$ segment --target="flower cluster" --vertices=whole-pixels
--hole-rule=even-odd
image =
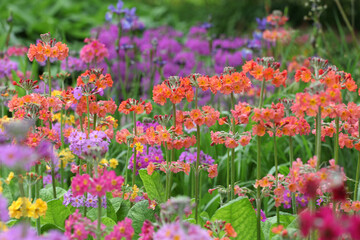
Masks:
[[[186,149],[185,151],[181,153],[179,157],[179,161],[183,161],[190,164],[194,164],[196,162],[197,158],[197,152],[192,149]],[[202,151],[200,151],[200,164],[204,164],[213,165],[215,161],[210,155],[206,154]]]
[[[97,220],[94,222],[87,218],[82,216],[79,212],[78,208],[65,222],[65,235],[68,239],[75,240],[83,240],[87,239],[89,235],[93,237],[94,239],[96,236],[96,230]],[[105,229],[105,225],[101,224],[101,229],[99,229],[103,231]]]
[[[80,156],[93,156],[91,155],[97,156],[98,154],[102,155],[106,153],[108,150],[108,148],[110,141],[109,137],[102,131],[94,131],[89,134],[89,138],[86,138],[86,133],[81,132],[74,130],[69,137],[70,145],[69,147],[73,154]]]
[[[280,72],[279,67],[280,67],[280,63],[276,62],[275,61],[272,57],[267,57],[269,58],[262,58],[257,60],[257,62],[256,62],[252,60],[245,63],[242,68],[244,73],[248,73],[257,80],[262,81],[270,81],[271,79],[271,83],[276,87],[280,87],[280,85],[286,86],[285,85],[287,84],[285,84],[287,77],[287,70],[282,70],[284,71]]]
[[[154,102],[160,104],[160,105],[164,105],[168,99],[174,104],[180,103],[184,97],[185,98],[186,98],[188,102],[194,101],[193,100],[194,96],[194,91],[192,88],[191,83],[189,78],[185,77],[186,78],[181,78],[174,76],[166,80],[162,83],[153,87],[153,98]]]
[[[118,110],[120,113],[129,114],[130,112],[134,112],[137,114],[142,114],[145,110],[146,114],[150,114],[152,110],[152,106],[150,102],[144,103],[146,102],[141,100],[143,99],[137,100],[129,98],[129,99],[120,103]]]
[[[9,216],[12,218],[20,219],[21,217],[38,218],[41,216],[44,216],[47,210],[47,203],[41,199],[37,199],[33,204],[28,198],[24,197],[21,197],[23,198],[19,198],[10,205],[8,209],[9,211]]]
[[[132,220],[128,218],[126,218],[122,221],[118,222],[118,224],[114,226],[114,228],[112,232],[105,237],[105,240],[121,239],[130,240],[132,239],[134,234],[134,230],[132,226]]]
[[[73,207],[77,208],[85,206],[86,207],[98,208],[98,197],[91,194],[92,193],[87,193],[87,196],[81,195],[74,197],[71,189],[70,189],[64,194],[63,199],[63,205],[67,206],[70,205]],[[104,196],[102,197],[101,206],[102,208],[106,208],[107,206],[106,197]]]
[[[27,55],[30,61],[34,61],[34,57],[38,62],[44,62],[47,58],[57,59],[61,61],[65,60],[65,59],[68,55],[69,50],[66,44],[60,42],[56,42],[56,40],[51,38],[50,33],[48,33],[40,35],[42,40],[41,40],[36,44],[37,45],[31,44],[29,49]]]
[[[334,213],[332,209],[328,207],[323,207],[312,213],[308,210],[303,211],[299,216],[300,220],[299,223],[301,232],[304,237],[308,236],[311,230],[317,230],[319,235],[319,239],[338,239],[343,236],[351,236],[351,239],[358,239],[360,236],[360,228],[359,230],[360,219],[358,215],[350,216],[343,214]]]
[[[219,119],[220,113],[210,106],[204,106],[200,109],[194,109],[189,112],[177,111],[176,116],[176,120],[177,124],[184,124],[187,129],[190,129],[195,128],[195,125],[200,126],[204,124],[210,127],[215,124],[218,119]]]
[[[121,189],[124,181],[124,178],[121,176],[116,176],[116,172],[112,171],[103,170],[102,174],[98,177],[92,178],[87,174],[80,175],[76,175],[73,179],[71,185],[72,192],[74,197],[81,196],[86,192],[99,197],[105,196],[106,192],[110,192],[117,189],[117,190]]]
[[[109,55],[108,51],[104,44],[95,39],[90,39],[86,38],[83,42],[87,43],[80,51],[80,58],[83,62],[88,63],[97,63],[102,61],[109,56]]]
[[[160,148],[156,146],[153,147],[149,146],[145,146],[145,148],[140,151],[136,150],[137,151],[136,162],[137,166],[136,168],[137,172],[140,169],[147,168],[147,166],[151,163],[160,163],[164,161],[164,159],[161,148]],[[129,164],[128,168],[133,170],[133,160],[134,156],[133,154],[129,160]],[[142,146],[139,142],[138,144]]]

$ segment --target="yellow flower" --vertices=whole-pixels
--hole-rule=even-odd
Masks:
[[[107,159],[103,158],[100,162],[100,164],[104,165],[108,165],[108,163]]]
[[[135,144],[136,148],[136,151],[142,153],[144,148],[142,144],[138,142],[138,143]]]
[[[4,192],[3,191],[2,182],[0,180],[0,193]]]
[[[58,90],[53,90],[52,92],[52,96],[60,96],[62,92]]]
[[[132,189],[133,191],[131,195],[131,199],[135,199],[136,198],[139,191],[139,187],[138,189],[137,185],[134,185]]]
[[[10,182],[13,178],[14,176],[14,172],[10,172],[6,180],[5,181],[6,184],[10,184]]]
[[[62,150],[58,153],[58,155],[60,159],[63,163],[63,167],[64,167],[69,163],[67,162],[72,162],[75,158],[75,157],[72,153],[69,148],[66,148]],[[59,161],[59,167],[61,167],[61,161]]]
[[[23,203],[20,197],[17,201],[13,201],[11,205],[10,205],[8,209],[9,211],[9,216],[12,218],[20,219],[20,218],[22,215],[21,206],[22,208],[22,203]]]
[[[37,199],[35,203],[33,204],[35,209],[34,212],[34,218],[38,218],[40,216],[44,216],[47,210],[47,203],[41,199]]]
[[[118,161],[114,158],[113,158],[109,160],[110,164],[110,167],[114,169],[117,167],[118,163]]]

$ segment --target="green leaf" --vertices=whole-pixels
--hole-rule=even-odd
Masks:
[[[42,200],[47,202],[55,198],[53,196],[53,191],[52,187],[48,187],[40,190],[39,195]],[[56,187],[56,192],[57,198],[61,198],[66,192],[67,191],[60,187]]]
[[[165,191],[161,181],[160,175],[158,172],[154,172],[152,175],[148,175],[146,168],[141,170],[139,170],[139,174],[143,182],[145,188],[148,195],[151,200],[155,200],[160,203],[166,202],[165,201]]]
[[[130,202],[128,201],[123,201],[122,200],[121,205],[118,211],[116,212],[117,216],[117,220],[120,221],[124,220],[126,216],[127,216],[130,209]]]
[[[135,232],[134,239],[137,239],[143,225],[143,222],[146,220],[153,221],[151,222],[155,221],[155,217],[154,215],[156,211],[148,208],[148,202],[146,199],[135,204],[129,211],[127,217],[131,219],[132,219],[133,223],[132,225],[134,229]]]
[[[43,226],[47,224],[52,224],[59,228],[59,229],[64,230],[65,225],[65,221],[72,212],[70,211],[69,207],[64,206],[62,203],[62,197],[61,199],[57,199],[48,201],[47,204],[48,208],[44,217],[41,217],[41,225]]]
[[[237,239],[248,240],[252,240],[257,238],[257,231],[256,214],[248,198],[239,198],[234,200],[233,200],[226,204],[216,211],[211,220],[223,220],[232,225],[237,234]]]
[[[117,221],[117,217],[116,212],[110,200],[108,198],[106,199],[107,203],[106,213],[107,217],[108,217],[115,221]]]
[[[62,229],[52,224],[44,224],[46,225],[42,225],[41,229],[41,233],[44,233],[48,231],[53,229],[60,230],[60,231],[64,229]]]

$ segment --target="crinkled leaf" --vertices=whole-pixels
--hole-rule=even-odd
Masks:
[[[252,240],[257,238],[257,231],[256,214],[250,202],[247,198],[240,198],[233,200],[226,204],[216,211],[211,220],[222,220],[232,224],[233,227],[237,234],[237,239],[248,240]]]
[[[148,208],[148,201],[144,200],[135,204],[129,211],[127,217],[131,219],[132,219],[133,223],[132,225],[134,229],[135,232],[134,239],[137,239],[142,227],[145,220],[154,221],[155,221],[155,219],[154,215],[156,211]]]
[[[60,229],[64,230],[65,225],[65,221],[72,212],[71,212],[69,207],[64,206],[62,203],[63,199],[61,198],[62,199],[57,199],[48,201],[47,204],[48,209],[47,209],[45,217],[41,217],[41,225],[43,226],[47,224],[52,224],[59,228]]]
[[[145,188],[148,195],[151,200],[155,200],[160,203],[165,202],[165,192],[161,179],[160,174],[157,172],[153,172],[153,174],[149,176],[146,169],[141,169],[143,170],[139,170],[139,174],[143,182]]]
[[[52,187],[49,187],[41,189],[39,193],[39,197],[44,201],[49,201],[53,199],[54,199],[53,192],[53,191]],[[61,198],[66,192],[67,191],[60,187],[56,187],[56,192],[57,198]]]
[[[266,221],[261,223],[262,227],[262,231],[264,235],[264,239],[267,240],[273,239],[275,235],[271,230],[271,229],[277,225],[277,220],[276,216],[268,218],[267,219]],[[286,213],[280,213],[280,224],[284,226],[284,228],[288,228],[289,227],[295,228],[296,227],[297,221],[296,216]]]

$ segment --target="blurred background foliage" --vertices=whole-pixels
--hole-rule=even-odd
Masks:
[[[147,27],[154,27],[162,25],[170,25],[178,30],[186,32],[191,26],[211,20],[214,25],[213,32],[217,35],[225,34],[229,36],[242,35],[255,27],[255,17],[264,17],[274,9],[286,10],[290,20],[290,26],[298,28],[311,27],[312,22],[304,21],[304,17],[310,9],[304,5],[304,0],[133,0],[124,2],[126,7],[137,7],[137,14]],[[1,32],[6,31],[6,21],[11,11],[13,15],[14,27],[12,42],[24,45],[25,40],[32,41],[45,31],[54,33],[70,42],[75,40],[80,41],[89,36],[90,29],[100,25],[105,21],[104,16],[109,4],[116,4],[117,0],[62,0],[58,1],[50,0],[0,0]],[[337,18],[343,22],[334,0],[322,0],[329,7],[321,17],[321,22],[326,26],[337,26]],[[354,0],[340,0],[344,10],[355,29],[359,29],[360,22],[356,21],[359,17],[359,13],[360,1]]]

